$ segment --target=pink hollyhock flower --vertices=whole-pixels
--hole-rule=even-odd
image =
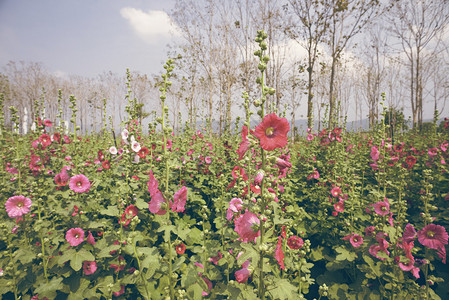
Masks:
[[[308,134],[307,137],[307,141],[312,141],[314,138],[313,134]]]
[[[212,160],[211,157],[207,156],[206,158],[205,156],[205,161],[207,164],[211,164]]]
[[[85,233],[84,232],[81,228],[72,228],[68,230],[65,237],[67,241],[68,242],[69,242],[71,246],[76,246],[82,243],[84,240]]]
[[[89,191],[91,187],[91,185],[88,179],[85,175],[81,174],[76,175],[71,177],[69,184],[70,189],[76,193],[84,193]]]
[[[373,226],[369,226],[365,228],[365,235],[368,236],[372,236],[374,231],[375,231],[376,228]]]
[[[66,170],[64,168],[60,173],[56,174],[54,180],[57,185],[61,187],[67,185],[68,182],[70,178]]]
[[[170,206],[171,210],[175,212],[184,212],[187,198],[187,189],[184,185],[182,188],[177,191],[174,195],[174,199],[172,204]]]
[[[304,243],[303,239],[297,236],[292,236],[288,238],[287,243],[288,247],[290,247],[292,249],[301,249],[304,244]]]
[[[210,292],[210,290],[211,290],[213,286],[211,281],[207,278],[202,276],[201,273],[198,273],[199,276],[203,279],[207,286]],[[207,296],[208,294],[208,292],[204,291],[202,292],[202,296]]]
[[[8,199],[5,204],[5,207],[9,217],[12,218],[20,218],[24,215],[30,212],[30,208],[32,204],[32,201],[28,198],[24,196],[20,195],[16,196],[13,196]]]
[[[159,192],[158,187],[158,182],[155,178],[151,169],[149,172],[149,180],[147,184],[148,186],[148,190],[150,194],[151,198],[152,197],[157,193]]]
[[[47,127],[52,127],[53,126],[51,121],[47,119],[43,121],[43,124]]]
[[[292,164],[289,162],[283,159],[279,158],[277,158],[276,161],[276,165],[281,169],[287,168],[291,168]]]
[[[275,113],[264,116],[262,123],[259,124],[255,129],[254,135],[260,140],[260,144],[262,148],[267,151],[272,151],[277,148],[281,148],[287,145],[288,141],[287,138],[287,134],[290,129],[287,119],[278,117]]]
[[[223,256],[220,251],[218,251],[217,256],[215,256],[211,258],[209,258],[209,262],[210,260],[213,264],[218,265],[219,260],[223,257]]]
[[[389,203],[387,198],[385,198],[385,201],[380,201],[374,204],[370,204],[375,207],[374,208],[375,212],[379,215],[383,215],[382,216],[389,214]]]
[[[264,177],[265,173],[263,170],[259,170],[255,177],[254,182],[255,184],[260,186]]]
[[[256,214],[253,213],[246,210],[245,213],[240,215],[235,221],[235,231],[240,235],[239,240],[245,243],[252,241],[254,242],[259,235],[260,237],[260,230],[254,231],[254,227],[260,224],[260,221]]]
[[[434,147],[432,149],[431,147],[428,151],[428,155],[431,157],[435,156],[435,154],[436,156],[438,152],[438,148]]]
[[[94,273],[97,269],[97,265],[95,261],[84,261],[83,264],[83,271],[85,275],[90,275]]]
[[[51,137],[47,134],[42,134],[39,138],[39,142],[45,147],[49,146],[50,144],[51,146]]]
[[[241,134],[242,140],[237,151],[237,152],[239,155],[239,160],[243,159],[243,157],[249,148],[250,144],[250,143],[247,137],[248,133],[248,130],[247,126],[243,126],[242,129]]]
[[[374,147],[371,147],[371,153],[370,153],[372,160],[377,161],[379,160],[379,157],[380,153],[376,146],[372,146]]]
[[[408,223],[405,227],[402,238],[404,243],[409,243],[414,240],[416,236],[417,236],[416,231],[412,224]]]
[[[349,240],[352,246],[358,248],[356,247],[360,247],[363,243],[363,239],[360,235],[356,234],[353,234],[350,238]]]
[[[443,247],[448,244],[448,234],[443,226],[433,224],[429,224],[417,233],[418,241],[423,245],[429,248],[434,249],[444,248]]]
[[[443,263],[446,264],[446,250],[444,246],[437,248],[437,253],[440,258],[441,258]]]
[[[235,166],[231,172],[232,177],[235,179],[242,177],[246,182],[247,175],[246,177],[245,171],[244,169],[238,166]]]
[[[389,244],[388,243],[385,239],[381,238],[375,238],[378,240],[379,244],[370,246],[369,251],[370,254],[375,257],[381,260],[387,259],[384,257],[382,257],[378,255],[378,252],[384,252],[388,257],[390,253],[387,249]]]
[[[166,201],[163,196],[161,192],[158,190],[151,198],[150,202],[149,203],[149,211],[158,215],[164,215],[166,212],[166,210],[162,210],[161,207],[163,202],[164,204]]]
[[[249,272],[248,268],[243,268],[235,272],[235,277],[236,281],[240,283],[246,283],[250,275],[250,270]]]
[[[227,220],[231,220],[234,215],[234,213],[236,213],[242,210],[243,208],[241,204],[244,202],[239,198],[234,198],[230,201],[229,206],[229,207],[227,210]]]
[[[339,197],[340,193],[341,195],[341,191],[340,187],[337,186],[333,188],[332,187],[331,194],[334,197]]]
[[[345,207],[344,206],[344,202],[342,201],[340,201],[336,203],[335,202],[334,207],[335,211],[339,212],[343,212]]]
[[[86,239],[87,242],[92,245],[95,245],[96,243],[95,239],[90,231],[88,231],[89,233]]]
[[[285,269],[284,260],[284,254],[282,248],[282,240],[281,236],[279,236],[277,246],[275,250],[275,258],[280,266],[279,270],[280,269]]]

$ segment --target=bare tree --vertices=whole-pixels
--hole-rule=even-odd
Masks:
[[[447,27],[449,20],[449,6],[446,0],[421,0],[419,1],[409,0],[395,2],[389,19],[391,26],[391,30],[400,41],[400,50],[405,57],[406,64],[409,72],[409,84],[410,102],[412,114],[413,127],[422,126],[423,118],[423,93],[426,79],[424,67],[441,51],[442,42],[442,35]]]

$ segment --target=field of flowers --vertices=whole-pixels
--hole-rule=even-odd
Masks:
[[[217,138],[203,131],[186,127],[182,134],[176,136],[167,124],[165,98],[173,65],[171,59],[166,63],[161,99],[164,113],[146,131],[137,121],[132,100],[128,108],[129,118],[117,136],[105,132],[98,136],[78,136],[76,129],[67,133],[54,121],[36,116],[34,132],[24,136],[5,130],[2,119],[0,187],[3,208],[0,214],[0,294],[6,299],[356,299],[449,299],[449,273],[446,263],[449,221],[449,120],[434,126],[425,134],[397,133],[392,137],[382,121],[373,132],[351,133],[340,127],[314,132],[310,129],[301,140],[292,143],[286,138],[291,126],[281,113],[264,111],[265,97],[273,91],[264,85],[264,64],[267,60],[260,50],[261,99],[254,101],[245,96],[246,120],[236,133]],[[251,108],[256,108],[261,121],[250,129]],[[263,33],[259,33],[259,42],[263,51]]]

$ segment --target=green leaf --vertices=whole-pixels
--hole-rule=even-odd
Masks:
[[[76,252],[70,260],[70,265],[75,271],[79,271],[82,267],[82,263],[85,261],[93,261],[96,259],[95,258],[92,253],[87,251],[83,249],[79,250],[81,251]]]
[[[31,262],[32,260],[36,258],[36,254],[29,248],[27,248],[23,247],[14,252],[14,262],[20,261],[22,264],[26,264]]]
[[[61,277],[53,277],[52,280],[47,283],[42,284],[35,290],[35,294],[39,294],[39,297],[46,297],[50,299],[54,299],[57,295],[56,291],[63,289],[64,285],[62,282],[63,278]]]
[[[293,299],[298,298],[298,288],[290,283],[290,281],[286,279],[276,279],[273,284],[274,287],[270,286],[267,289],[269,293],[272,297],[272,299],[282,299],[280,300],[289,299]]]
[[[345,248],[341,247],[337,247],[335,250],[340,254],[337,254],[336,259],[337,261],[341,261],[345,260],[350,261],[350,262],[355,260],[357,258],[357,254],[355,252],[349,251]]]
[[[103,248],[97,256],[98,258],[111,257],[111,253],[109,252],[118,250],[120,247],[120,245],[110,245],[109,247]]]
[[[115,206],[108,206],[107,209],[104,209],[100,210],[100,214],[116,217],[119,215],[119,211],[117,207],[117,206],[113,205]]]

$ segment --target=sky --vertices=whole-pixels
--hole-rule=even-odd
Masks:
[[[164,63],[167,59],[167,45],[176,35],[176,29],[171,24],[167,14],[173,7],[176,0],[17,0],[0,0],[0,71],[10,61],[40,62],[49,71],[57,75],[74,74],[89,77],[94,77],[99,74],[110,71],[117,74],[126,74],[126,68],[146,74],[156,74],[160,72]]]

